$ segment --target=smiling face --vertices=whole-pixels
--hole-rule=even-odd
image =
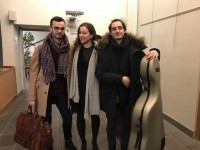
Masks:
[[[79,38],[79,39],[81,43],[81,44],[86,45],[92,42],[91,39],[93,38],[93,34],[91,34],[86,26],[81,26],[79,30],[79,36],[78,34]]]
[[[120,21],[116,21],[117,22],[113,22],[111,25],[111,29],[110,34],[117,42],[117,43],[121,43],[121,42],[123,39],[125,33],[125,29],[123,27],[122,23]]]

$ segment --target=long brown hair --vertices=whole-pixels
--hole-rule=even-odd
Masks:
[[[81,45],[80,39],[79,38],[80,28],[84,26],[85,27],[87,28],[91,35],[92,33],[93,37],[91,40],[93,40],[91,41],[97,40],[96,33],[96,31],[94,27],[91,23],[87,22],[82,23],[80,26],[79,26],[77,35],[76,40],[75,39],[73,46],[74,44],[73,50],[77,49],[77,47]]]

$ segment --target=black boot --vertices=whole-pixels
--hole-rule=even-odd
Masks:
[[[87,143],[82,143],[81,148],[81,150],[87,150]]]
[[[51,146],[51,147],[46,150],[53,150],[53,146]]]
[[[77,150],[77,148],[76,148],[71,140],[67,140],[69,141],[65,141],[65,148],[68,150]]]
[[[128,150],[128,147],[126,146],[122,146],[121,144],[121,150]]]
[[[116,150],[116,147],[109,146],[109,150]]]
[[[93,150],[99,150],[96,139],[95,141],[92,141]]]
[[[82,141],[82,143],[81,150],[87,150],[87,142],[86,141]]]

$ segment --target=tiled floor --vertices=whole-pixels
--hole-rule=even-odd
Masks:
[[[24,148],[14,142],[13,139],[14,134],[15,130],[15,122],[16,118],[20,112],[25,110],[27,109],[26,92],[25,90],[23,93],[17,96],[15,100],[12,101],[4,111],[0,113],[0,150],[23,150]],[[198,141],[189,137],[176,128],[166,121],[164,121],[165,133],[166,141],[165,150],[200,150],[200,141]],[[54,105],[53,110],[53,122],[52,126],[53,128],[54,146],[54,150],[64,150],[64,145],[63,134],[61,124],[62,124],[62,120],[58,111],[56,107]],[[105,128],[106,130],[106,121],[105,114],[102,112],[100,116],[101,120],[100,129],[98,139],[98,144],[101,150],[107,150],[107,138]],[[80,142],[77,131],[76,126],[76,117],[77,116],[73,115],[73,127],[72,131],[74,144],[80,149]],[[86,131],[86,135],[88,147],[88,150],[92,150],[91,143],[91,131],[90,124],[91,124],[90,120],[88,120],[86,126],[87,127]],[[117,150],[119,150],[120,149],[119,142],[117,144]],[[151,148],[148,149],[151,150]]]

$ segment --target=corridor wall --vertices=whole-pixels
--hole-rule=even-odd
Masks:
[[[139,0],[138,9],[138,34],[146,37],[147,45],[150,47],[156,47],[160,49],[161,53],[161,82],[162,94],[163,106],[164,114],[193,133],[195,132],[196,128],[197,111],[199,103],[199,93],[200,81],[199,77],[200,69],[200,58],[199,60],[200,52],[199,48],[200,30],[200,0],[170,0],[166,1],[154,0]]]

